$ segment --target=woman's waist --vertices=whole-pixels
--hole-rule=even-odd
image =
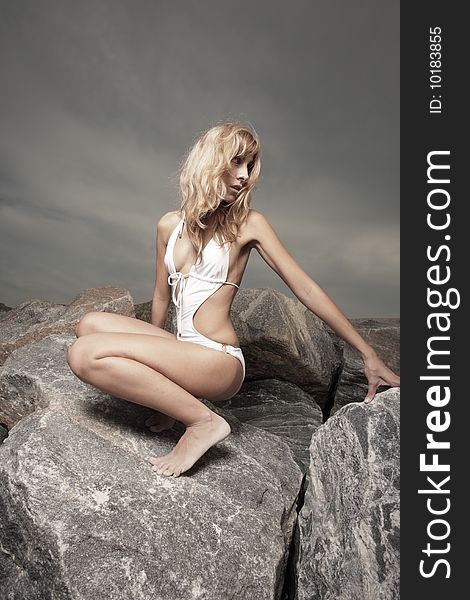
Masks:
[[[210,323],[197,320],[190,312],[186,315],[182,314],[181,321],[181,332],[182,336],[194,334],[195,333],[215,342],[222,344],[228,344],[235,347],[239,347],[239,341],[232,323],[230,317],[221,320],[217,319],[212,319]]]

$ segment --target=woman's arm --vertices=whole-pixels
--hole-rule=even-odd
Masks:
[[[171,299],[170,287],[168,284],[168,275],[166,266],[164,262],[164,258],[166,250],[166,242],[169,225],[169,213],[166,213],[159,221],[157,225],[156,238],[156,263],[155,284],[152,301],[151,318],[151,323],[157,327],[164,328]]]
[[[310,310],[323,320],[344,340],[358,351],[364,363],[364,371],[369,383],[369,390],[365,400],[370,401],[374,396],[379,385],[399,386],[400,380],[391,370],[386,367],[377,355],[374,349],[363,339],[350,322],[323,290],[299,265],[288,252],[267,220],[259,211],[251,210],[249,227],[252,246],[256,248],[263,259],[279,276],[289,287],[297,298]]]

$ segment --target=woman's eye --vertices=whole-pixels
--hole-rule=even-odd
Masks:
[[[232,162],[238,165],[243,163],[244,159],[243,157],[239,156],[232,158]],[[256,161],[251,161],[247,166],[249,173],[253,169],[255,162]]]

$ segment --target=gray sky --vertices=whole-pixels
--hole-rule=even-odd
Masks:
[[[262,143],[262,172],[251,205],[265,214],[292,256],[323,288],[348,317],[399,315],[399,2],[391,0],[254,1],[68,0],[0,0],[0,63],[2,87],[0,98],[0,301],[12,307],[33,297],[67,304],[84,288],[112,285],[128,288],[136,303],[150,301],[154,284],[156,223],[164,212],[180,207],[177,170],[182,157],[200,132],[220,121],[236,119],[252,122]],[[294,298],[292,292],[253,250],[241,287],[273,287]]]

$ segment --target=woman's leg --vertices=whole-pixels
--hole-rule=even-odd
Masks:
[[[172,339],[176,339],[175,335],[159,327],[141,320],[131,317],[114,313],[110,313],[99,311],[90,311],[81,318],[75,330],[77,337],[81,337],[92,333],[116,332],[125,333],[139,333],[159,336]],[[163,413],[157,411],[145,421],[145,425],[153,432],[160,432],[170,428],[175,424],[175,419]]]
[[[150,460],[159,474],[177,476],[187,470],[211,447],[226,437],[231,432],[228,423],[196,398],[203,397],[214,401],[229,398],[239,389],[242,376],[242,366],[229,355],[199,345],[158,336],[112,332],[114,333],[94,333],[82,336],[69,348],[67,360],[73,372],[82,380],[106,392],[129,401],[156,409],[185,424],[187,429],[174,448],[168,455]]]
[[[75,330],[77,338],[91,333],[108,332],[133,333],[140,333],[159,336],[176,339],[175,335],[161,328],[154,325],[138,319],[119,314],[96,311],[92,311],[85,314],[80,320]]]

